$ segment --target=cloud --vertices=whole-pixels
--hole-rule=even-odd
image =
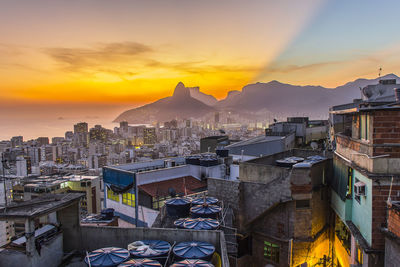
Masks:
[[[49,56],[54,60],[61,65],[63,69],[74,72],[85,71],[97,71],[108,72],[112,74],[121,73],[115,69],[106,69],[102,67],[120,63],[126,63],[135,59],[147,53],[154,52],[153,48],[147,45],[135,42],[123,42],[117,43],[99,44],[90,48],[72,48],[56,47],[43,49],[43,52]]]
[[[257,66],[243,65],[233,65],[211,64],[207,64],[207,60],[199,61],[173,62],[171,63],[166,62],[162,62],[155,60],[148,60],[145,66],[156,68],[160,68],[169,69],[174,71],[183,72],[191,74],[203,74],[223,72],[249,72],[260,71],[261,67]]]

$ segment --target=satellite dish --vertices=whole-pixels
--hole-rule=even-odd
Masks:
[[[364,95],[365,96],[368,98],[369,98],[371,97],[373,93],[369,87],[364,87],[362,90],[362,92]]]
[[[318,148],[318,144],[315,142],[311,142],[311,144],[310,145],[313,150],[319,149]]]

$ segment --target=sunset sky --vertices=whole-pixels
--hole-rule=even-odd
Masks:
[[[400,1],[352,0],[248,0],[200,0],[196,1],[184,0],[121,0],[65,1],[49,0],[1,0],[0,6],[0,139],[7,139],[14,135],[24,135],[26,139],[44,135],[50,136],[61,135],[66,129],[61,129],[61,125],[81,121],[110,123],[122,110],[141,105],[172,94],[174,86],[180,81],[189,86],[200,86],[200,90],[221,99],[231,90],[239,90],[245,85],[252,82],[267,82],[271,80],[303,85],[309,84],[334,87],[358,78],[376,78],[380,66],[387,73],[399,74],[400,62],[400,37],[398,33]]]

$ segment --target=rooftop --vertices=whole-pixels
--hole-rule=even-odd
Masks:
[[[39,198],[33,200],[25,201],[21,202],[17,204],[12,204],[4,208],[4,207],[0,209],[0,220],[9,220],[14,219],[29,218],[31,219],[39,217],[57,210],[68,206],[75,202],[79,201],[80,198],[84,196],[84,194],[78,193],[69,193],[67,194],[46,194]]]
[[[320,162],[325,161],[329,157],[324,156],[322,151],[318,150],[296,149],[274,154],[269,156],[262,157],[247,161],[246,163],[254,164],[258,164],[262,165],[279,167],[286,168],[290,167],[301,168],[309,168],[313,165]]]
[[[149,184],[140,185],[139,188],[148,194],[154,197],[163,197],[169,195],[169,188],[173,188],[178,195],[182,194],[191,194],[197,191],[207,187],[207,183],[199,180],[191,176],[186,176],[184,177],[178,178],[165,181],[157,182]]]

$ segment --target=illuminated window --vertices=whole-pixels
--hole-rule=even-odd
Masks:
[[[122,198],[122,203],[129,206],[134,207],[135,207],[135,194],[129,193],[123,193]]]
[[[279,263],[279,253],[280,249],[279,245],[271,243],[267,241],[264,241],[264,257],[274,262]]]
[[[107,198],[114,201],[119,202],[119,194],[113,192],[111,189],[107,189]]]
[[[358,243],[356,245],[356,260],[358,264],[362,265],[363,263],[363,251]]]

